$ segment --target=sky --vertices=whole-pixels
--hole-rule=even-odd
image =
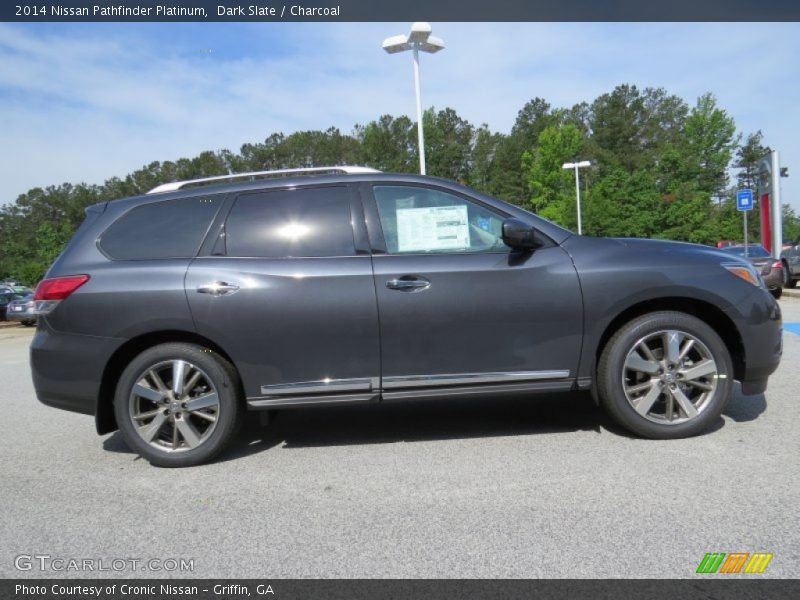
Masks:
[[[122,176],[152,161],[191,157],[204,150],[237,149],[244,143],[263,141],[270,133],[336,127],[346,132],[383,114],[414,116],[413,74],[410,54],[388,55],[379,47],[386,36],[408,32],[409,23],[250,23],[0,24],[0,203],[10,202],[30,188],[73,182],[101,183],[112,176]],[[794,23],[433,23],[433,33],[443,38],[447,49],[421,58],[423,106],[451,107],[475,125],[486,123],[494,131],[508,132],[524,103],[537,96],[564,107],[595,98],[622,83],[663,88],[693,104],[702,93],[713,92],[743,135],[761,129],[766,144],[781,152],[781,165],[789,167],[790,177],[782,180],[783,199],[800,212],[800,26]]]

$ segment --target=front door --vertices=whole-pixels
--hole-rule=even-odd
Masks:
[[[357,248],[353,227],[363,227],[363,218],[356,218],[350,210],[361,210],[360,205],[353,204],[350,186],[332,185],[246,192],[236,196],[213,250],[193,261],[186,276],[186,290],[198,332],[219,344],[235,362],[242,377],[246,396],[253,406],[304,404],[327,400],[355,401],[377,398],[379,370],[378,321],[371,261],[367,248]]]
[[[366,195],[371,237],[378,223],[387,252],[373,255],[381,334],[382,386],[387,398],[393,390],[443,389],[454,386],[491,385],[559,385],[567,388],[576,375],[582,336],[582,299],[576,272],[568,253],[553,243],[529,253],[514,253],[502,243],[502,223],[506,216],[474,199],[435,186],[395,184],[375,184]]]

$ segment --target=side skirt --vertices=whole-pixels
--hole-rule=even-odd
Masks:
[[[267,410],[275,408],[284,408],[343,404],[376,402],[380,399],[380,395],[377,391],[373,393],[359,394],[343,394],[300,396],[274,397],[256,397],[247,399],[248,408],[252,410]]]

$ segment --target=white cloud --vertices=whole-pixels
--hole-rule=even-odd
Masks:
[[[262,140],[270,132],[337,126],[346,131],[381,114],[413,114],[411,59],[405,55],[386,56],[379,48],[382,37],[405,31],[407,23],[341,24],[247,24],[235,29],[209,24],[173,40],[167,24],[154,32],[136,26],[36,28],[0,24],[0,127],[3,143],[0,164],[0,201],[9,201],[29,188],[69,181],[101,182],[112,175],[124,175],[150,161],[192,156],[205,149],[238,148],[242,143]],[[800,121],[797,117],[800,83],[795,59],[800,53],[800,26],[794,24],[560,24],[554,23],[462,24],[433,24],[448,46],[440,55],[422,57],[424,106],[452,107],[475,124],[487,122],[492,128],[507,132],[525,101],[539,95],[558,107],[589,100],[623,82],[663,87],[691,102],[706,90],[714,92],[745,133],[761,128],[769,144],[781,150],[784,165],[800,165]],[[784,179],[784,196],[800,209],[800,184]],[[211,43],[213,52],[201,54]]]

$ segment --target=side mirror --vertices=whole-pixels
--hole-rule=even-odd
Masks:
[[[531,250],[541,245],[535,228],[520,219],[510,218],[504,221],[502,225],[502,237],[505,244],[515,250]]]

